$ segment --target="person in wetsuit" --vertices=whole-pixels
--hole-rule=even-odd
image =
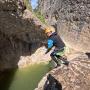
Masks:
[[[55,48],[51,54],[50,55],[52,59],[53,61],[54,59],[54,62],[58,65],[56,67],[60,66],[59,61],[58,63],[58,58],[62,60],[64,62],[62,63],[68,66],[69,63],[66,58],[62,57],[64,56],[65,46],[65,44],[55,30],[56,29],[52,26],[50,26],[46,28],[45,31],[45,32],[48,37],[47,44],[47,48],[48,48],[45,54],[46,54],[51,50],[54,45],[55,47]]]

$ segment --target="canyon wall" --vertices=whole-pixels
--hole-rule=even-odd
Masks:
[[[51,25],[55,25],[57,28],[57,30],[59,34],[66,43],[66,45],[67,45],[72,48],[76,50],[86,52],[90,52],[90,1],[88,0],[39,0],[39,9],[44,16],[45,16],[46,20],[47,23]]]
[[[0,0],[0,70],[11,68],[13,68],[18,67],[18,63],[20,59],[21,56],[27,56],[33,54],[37,49],[38,48],[41,46],[42,46],[42,42],[44,41],[45,37],[44,33],[43,35],[43,30],[39,27],[41,27],[40,23],[42,23],[28,10],[27,9],[24,4],[23,0]]]

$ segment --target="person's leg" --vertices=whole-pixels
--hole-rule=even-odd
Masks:
[[[52,59],[57,65],[56,67],[59,66],[60,66],[60,65],[57,59],[56,55],[56,51],[53,51],[50,55]]]
[[[63,64],[68,66],[69,65],[69,61],[67,61],[67,58],[64,54],[65,50],[63,50],[65,49],[61,50],[56,53],[56,57],[60,59],[62,62],[63,60]]]
[[[64,65],[67,65],[68,67],[69,63],[69,62],[66,57],[62,56],[60,56],[60,60],[62,60]]]

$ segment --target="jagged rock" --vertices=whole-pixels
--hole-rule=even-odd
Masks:
[[[90,0],[39,0],[39,9],[44,16],[46,17],[46,21],[50,24],[52,25],[53,24],[57,26],[58,33],[59,33],[62,38],[66,43],[66,44],[72,48],[77,49],[75,50],[86,52],[90,52]]]
[[[64,66],[60,67],[49,72],[51,74],[60,82],[62,86],[62,90],[81,90],[79,89],[84,90],[89,90],[90,88],[90,81],[89,83],[90,79],[90,59],[88,59],[87,55],[86,55],[82,53],[80,53],[79,56],[78,56],[70,61],[70,63],[68,67]],[[41,81],[38,86],[39,87],[34,90],[44,90],[43,87],[47,78],[48,73]]]

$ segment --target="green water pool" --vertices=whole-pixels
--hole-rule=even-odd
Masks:
[[[37,86],[39,82],[46,73],[51,70],[51,68],[49,64],[45,64],[44,63],[40,64],[36,64],[26,68],[22,69],[11,70],[3,73],[3,75],[1,75],[0,82],[0,90],[34,90]]]

